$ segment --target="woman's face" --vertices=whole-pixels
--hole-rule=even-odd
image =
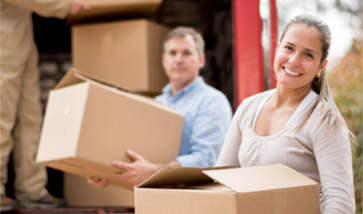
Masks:
[[[295,89],[302,88],[306,88],[310,90],[312,81],[316,75],[322,71],[326,65],[327,61],[325,60],[321,63],[322,51],[322,44],[320,38],[320,32],[314,27],[309,27],[304,24],[295,24],[288,29],[277,49],[274,64],[274,68],[279,86]]]

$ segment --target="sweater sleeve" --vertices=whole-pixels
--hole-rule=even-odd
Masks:
[[[64,18],[66,17],[69,11],[70,5],[70,0],[1,0],[7,3],[32,12],[36,13],[41,16],[47,17],[51,17]]]
[[[328,116],[324,120],[316,130],[314,133],[312,141],[313,142],[314,152],[319,171],[321,190],[321,214],[352,214],[355,212],[354,187],[353,181],[352,158],[351,147],[349,139],[349,131],[345,124],[340,124],[334,123],[334,119]]]

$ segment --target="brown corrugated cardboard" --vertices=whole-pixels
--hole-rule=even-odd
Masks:
[[[86,178],[82,177],[68,173],[64,173],[64,196],[67,201],[67,205],[73,207],[134,207],[134,191],[129,189],[124,188],[112,185],[109,185],[103,188],[98,188],[91,185],[87,183]]]
[[[74,15],[67,16],[67,22],[71,24],[101,20],[109,18],[125,18],[148,17],[152,15],[158,8],[163,0],[82,0],[91,7],[90,9],[82,11]]]
[[[140,185],[135,188],[135,202],[136,214],[180,214],[184,213],[195,214],[218,214],[222,213],[237,214],[307,214],[320,213],[319,202],[319,184],[294,170],[281,164],[261,166],[244,168],[220,169],[222,168],[212,169],[180,168],[160,170]]]
[[[72,45],[73,65],[82,71],[86,75],[105,83],[130,91],[139,92],[156,93],[160,93],[162,88],[166,85],[168,81],[163,69],[161,61],[163,39],[169,29],[161,25],[142,19],[123,21],[82,25],[72,27]]]
[[[77,74],[77,70],[71,69],[57,87],[57,89],[51,91],[49,97],[37,157],[37,162],[60,170],[87,177],[93,176],[108,179],[110,183],[131,189],[133,187],[115,175],[119,170],[110,166],[111,160],[131,161],[126,154],[126,149],[131,149],[140,154],[150,161],[156,163],[162,163],[174,160],[178,155],[183,125],[183,116],[171,109],[149,98],[125,92],[88,80],[72,85],[74,82],[81,81]]]

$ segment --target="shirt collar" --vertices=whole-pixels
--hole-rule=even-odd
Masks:
[[[196,87],[200,85],[204,84],[204,81],[202,77],[198,76],[195,80],[181,90],[176,93],[173,97],[176,97],[181,95],[179,94],[183,94],[187,93],[192,90]],[[169,95],[167,96],[172,96],[172,90],[171,85],[169,82],[163,89],[163,93]]]

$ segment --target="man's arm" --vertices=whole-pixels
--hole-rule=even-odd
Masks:
[[[130,183],[134,185],[136,185],[140,183],[157,171],[162,168],[163,168],[163,164],[155,164],[151,163],[140,155],[135,152],[131,150],[127,150],[127,155],[134,160],[132,163],[130,163],[114,160],[116,161],[112,161],[111,165],[117,168],[122,169],[123,169],[123,171],[117,173],[120,178],[124,179]]]
[[[126,154],[134,160],[132,163],[128,163],[119,161],[113,161],[112,166],[125,170],[117,176],[126,180],[130,183],[135,185],[140,183],[157,171],[162,168],[187,167],[210,167],[214,165],[222,145],[231,120],[232,114],[230,106],[226,98],[224,97],[211,97],[199,107],[201,109],[194,122],[190,145],[189,153],[178,157],[177,160],[168,163],[160,164],[151,163],[135,152],[129,150]],[[100,186],[104,186],[104,179],[99,180],[95,179],[93,180],[89,180],[89,183],[99,187]]]
[[[124,171],[117,173],[118,177],[119,177],[134,185],[139,184],[157,171],[163,168],[173,168],[180,167],[179,161],[173,161],[168,163],[162,164],[155,164],[151,163],[140,155],[135,152],[131,150],[127,150],[127,155],[134,160],[132,163],[129,163],[116,160],[112,161],[111,165]],[[108,181],[106,179],[96,178],[87,178],[87,182],[97,187],[104,187],[108,185]]]
[[[190,140],[188,144],[189,148],[187,153],[179,156],[177,160],[182,167],[211,167],[215,165],[217,159],[224,141],[232,116],[231,108],[226,98],[219,96],[210,96],[202,102],[200,106],[198,106],[198,112],[192,122]]]

